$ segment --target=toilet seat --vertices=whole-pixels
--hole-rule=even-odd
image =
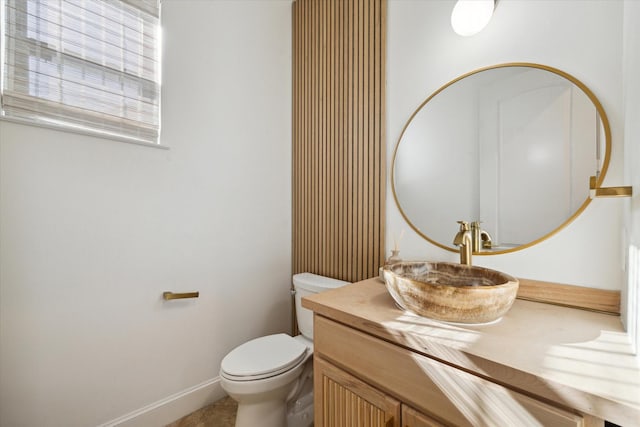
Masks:
[[[308,358],[308,346],[286,334],[275,334],[254,339],[234,348],[221,362],[221,375],[230,380],[239,381],[252,381],[272,377],[290,370]]]

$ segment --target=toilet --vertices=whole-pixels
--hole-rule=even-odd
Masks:
[[[294,337],[283,333],[259,337],[240,345],[227,354],[221,362],[220,379],[223,390],[238,403],[235,427],[308,427],[313,425],[313,312],[301,306],[301,299],[306,296],[342,286],[349,283],[309,273],[301,273],[293,276],[295,297],[296,317],[301,334]]]

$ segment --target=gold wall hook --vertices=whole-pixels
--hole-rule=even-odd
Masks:
[[[632,197],[632,186],[605,187],[596,187],[596,176],[591,176],[589,181],[590,187],[590,196],[592,199],[598,197]]]
[[[198,291],[194,292],[182,293],[174,293],[169,291],[165,291],[164,293],[163,291],[163,299],[166,300],[180,299],[193,298],[197,298],[199,297],[199,293]]]

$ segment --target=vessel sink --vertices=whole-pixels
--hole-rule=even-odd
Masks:
[[[400,262],[384,266],[382,270],[386,288],[397,304],[403,309],[424,317],[448,322],[470,324],[482,324],[499,320],[511,307],[516,297],[519,284],[517,279],[501,272],[477,266],[443,262]]]

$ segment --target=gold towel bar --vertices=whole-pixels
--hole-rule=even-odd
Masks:
[[[599,197],[632,197],[632,186],[605,187],[596,187],[596,177],[591,175],[590,180],[590,198]]]
[[[174,293],[169,291],[165,291],[164,293],[163,291],[163,299],[165,300],[182,299],[191,298],[195,298],[199,297],[199,293],[198,291],[194,292],[180,293]]]

